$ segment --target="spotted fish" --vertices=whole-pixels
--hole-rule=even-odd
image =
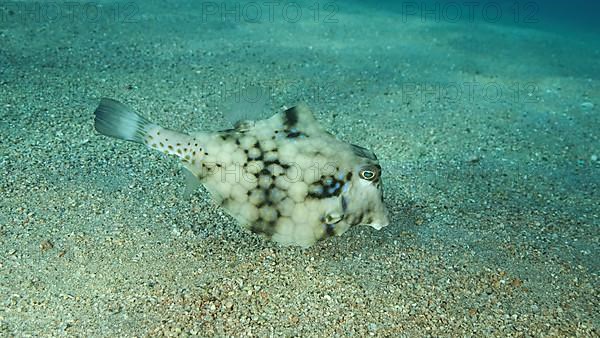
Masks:
[[[365,224],[377,229],[387,226],[389,222],[382,195],[381,168],[374,153],[362,147],[342,142],[326,131],[320,126],[309,109],[304,104],[293,107],[264,120],[238,122],[233,129],[216,132],[198,132],[187,134],[163,128],[139,115],[127,106],[115,100],[103,98],[95,112],[95,130],[104,135],[144,144],[148,147],[179,158],[184,168],[203,184],[217,202],[245,228],[265,236],[281,244],[308,247],[317,241],[333,235],[340,235],[354,225]]]

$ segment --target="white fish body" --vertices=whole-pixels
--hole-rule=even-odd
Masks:
[[[236,128],[217,132],[201,132],[186,134],[163,128],[142,117],[120,102],[110,99],[102,99],[95,113],[95,127],[97,131],[108,136],[145,144],[151,148],[179,158],[186,169],[206,187],[216,201],[244,227],[284,245],[296,245],[307,247],[319,240],[334,235],[340,235],[353,225],[366,224],[378,229],[388,225],[387,211],[383,201],[381,182],[381,168],[374,154],[367,149],[340,141],[323,129],[306,106],[300,105],[274,115],[268,119],[256,121],[242,121],[236,124]]]

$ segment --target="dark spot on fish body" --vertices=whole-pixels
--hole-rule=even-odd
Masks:
[[[228,198],[224,198],[220,201],[219,205],[224,208],[226,209],[230,209],[231,208],[230,203],[230,199]]]
[[[297,138],[303,135],[306,135],[304,134],[303,133],[299,131],[294,131],[296,132],[290,132],[287,134],[287,138]]]
[[[276,223],[273,221],[266,222],[261,220],[251,224],[249,230],[254,233],[259,234],[261,234],[267,237],[267,238],[271,238],[274,233],[275,233]]]
[[[311,198],[322,199],[337,196],[339,196],[342,190],[343,184],[344,186],[344,181],[337,180],[331,176],[326,176],[321,178],[321,180],[311,185],[311,188],[307,196]]]
[[[358,225],[363,217],[362,214],[354,215],[356,214],[346,214],[344,218],[349,225],[352,226]]]
[[[298,112],[296,107],[294,107],[287,109],[284,113],[283,118],[284,116],[283,122],[286,127],[291,128],[295,126],[297,124],[298,120]]]
[[[198,177],[199,179],[203,179],[211,175],[214,171],[214,167],[210,167],[204,163],[202,162],[201,161],[200,170]]]
[[[259,234],[262,232],[261,230],[256,223],[252,223],[251,225],[250,223],[249,230],[254,233]]]
[[[226,141],[230,141],[234,139],[237,141],[237,137],[233,134],[232,133],[229,133],[225,134],[221,134],[221,140]]]
[[[326,237],[330,237],[335,235],[335,225],[333,224],[326,224],[325,227],[324,239]]]
[[[308,198],[315,199],[321,199],[326,198],[324,194],[321,192],[316,192],[313,190],[314,191],[310,191],[307,195]]]
[[[281,165],[278,159],[276,159],[274,160],[264,161],[264,166],[267,167],[270,165],[275,164],[279,165],[283,167],[282,163]]]
[[[275,233],[277,226],[277,220],[273,221],[270,221],[269,224],[269,236],[271,236]],[[279,212],[278,215],[277,219],[279,219]]]

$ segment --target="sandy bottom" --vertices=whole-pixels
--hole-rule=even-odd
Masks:
[[[339,3],[332,23],[326,10],[294,22],[277,14],[260,22],[221,17],[197,2],[154,5],[143,2],[128,7],[105,3],[97,20],[92,20],[79,9],[58,9],[67,17],[29,16],[8,4],[0,4],[0,229],[0,336],[130,336],[165,335],[238,336],[575,336],[599,336],[599,148],[600,46],[591,33],[548,30],[543,23],[520,25],[404,19],[399,12]],[[304,100],[327,129],[344,140],[373,149],[382,162],[386,203],[393,217],[390,226],[379,231],[361,226],[307,249],[282,247],[245,232],[201,190],[186,199],[182,174],[176,161],[133,144],[98,136],[93,129],[93,110],[101,96],[119,98],[163,126],[182,131],[229,128],[222,109],[234,93],[249,85],[268,88],[266,116]],[[310,4],[298,3],[308,13]]]

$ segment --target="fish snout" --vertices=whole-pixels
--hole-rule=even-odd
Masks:
[[[368,225],[374,228],[374,229],[379,230],[389,225],[389,218],[387,214],[387,212],[380,214],[379,217],[375,218],[372,223],[371,223]]]

